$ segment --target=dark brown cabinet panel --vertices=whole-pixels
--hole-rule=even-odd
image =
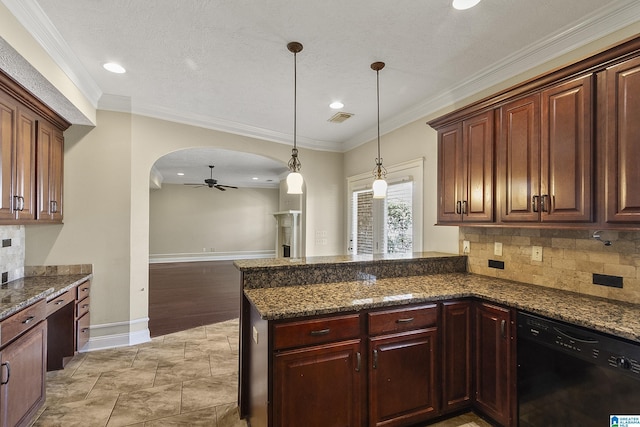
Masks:
[[[369,426],[403,426],[417,423],[438,414],[438,392],[436,376],[436,354],[437,328],[426,329],[396,334],[370,338],[369,389]]]
[[[315,427],[338,426],[360,426],[362,410],[362,375],[366,372],[362,364],[360,339],[282,352],[274,355],[273,400],[273,425],[284,427],[304,426]]]
[[[485,303],[479,302],[475,304],[475,404],[478,409],[505,427],[515,422],[514,410],[515,397],[511,384],[515,379],[515,362],[512,356],[512,315],[509,309]]]
[[[605,223],[640,223],[640,67],[640,58],[635,58],[611,67],[606,70],[606,93],[602,95],[606,101],[606,126],[604,150],[604,175],[607,179],[605,189]]]
[[[493,170],[494,124],[493,111],[490,110],[439,130],[438,135],[439,144],[438,181],[438,222],[489,222],[493,221]]]
[[[39,407],[44,403],[45,397],[46,352],[47,332],[46,322],[42,321],[0,351],[0,374],[1,378],[0,393],[0,427],[27,426]]]
[[[540,152],[540,94],[536,94],[510,102],[500,108],[500,116],[501,128],[497,151],[497,173],[498,199],[501,206],[500,211],[500,221],[505,222],[516,222],[539,221],[538,205],[534,206],[534,197],[539,196]]]
[[[541,221],[560,222],[593,222],[593,163],[594,152],[592,140],[593,126],[592,116],[593,104],[592,89],[594,76],[590,74],[542,91],[541,141],[541,173],[539,199]]]
[[[443,353],[441,370],[442,374],[442,391],[443,399],[442,406],[443,412],[452,412],[471,405],[472,393],[472,349],[471,332],[472,318],[470,301],[443,302],[441,330],[442,331]]]
[[[37,150],[37,220],[43,221],[62,222],[62,186],[63,168],[64,140],[61,132],[44,121],[38,121],[38,127]]]
[[[15,215],[13,209],[13,198],[14,194],[13,187],[13,176],[15,171],[13,165],[14,161],[13,159],[14,145],[16,130],[16,106],[15,102],[0,93],[0,219],[14,219]]]

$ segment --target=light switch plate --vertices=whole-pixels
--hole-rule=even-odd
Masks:
[[[503,250],[503,246],[501,242],[495,242],[494,245],[494,255],[498,256],[502,256]]]
[[[543,258],[543,248],[540,246],[533,246],[532,249],[532,261],[537,261],[541,262]]]
[[[463,243],[463,253],[466,254],[470,253],[470,242],[468,240],[464,240]]]

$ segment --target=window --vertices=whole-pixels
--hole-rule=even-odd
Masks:
[[[373,179],[368,173],[348,178],[349,198],[349,240],[347,248],[348,253],[359,254],[422,252],[422,159],[387,168],[388,196],[384,199],[373,199],[371,187]]]

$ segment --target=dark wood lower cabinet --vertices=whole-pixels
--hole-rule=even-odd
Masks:
[[[493,419],[497,425],[509,427],[516,423],[515,378],[514,311],[499,306],[469,299],[412,305],[351,313],[273,321],[263,320],[255,308],[250,306],[247,314],[250,324],[242,326],[246,339],[242,343],[245,363],[241,363],[240,397],[242,416],[247,417],[253,427],[347,427],[397,427],[417,425],[435,417],[473,409]]]
[[[438,414],[438,391],[436,378],[437,342],[437,328],[431,328],[426,330],[421,330],[370,338],[369,387],[369,426],[404,426],[425,420]]]
[[[441,364],[442,380],[442,412],[446,413],[463,409],[471,404],[472,396],[472,343],[471,339],[472,311],[472,303],[468,301],[443,302],[442,317],[440,328],[442,336],[442,360]]]
[[[47,335],[47,326],[46,321],[42,321],[0,351],[1,370],[0,401],[0,427],[27,426],[39,407],[45,402],[45,386]]]
[[[360,339],[287,351],[274,355],[273,402],[273,425],[285,427],[303,426],[307,427],[350,426],[362,426],[361,416],[362,408],[362,381],[363,371]]]
[[[515,424],[515,397],[513,383],[515,383],[515,361],[513,357],[513,316],[510,309],[482,302],[477,302],[475,308],[475,407],[496,421],[503,426],[510,426]]]

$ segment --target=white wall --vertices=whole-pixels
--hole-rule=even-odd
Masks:
[[[164,184],[160,190],[150,190],[150,221],[149,248],[151,256],[162,254],[192,254],[206,252],[242,252],[273,251],[275,246],[276,222],[272,214],[278,210],[279,189],[255,188],[246,188],[230,189],[224,192],[204,186],[196,188],[173,184]]]

